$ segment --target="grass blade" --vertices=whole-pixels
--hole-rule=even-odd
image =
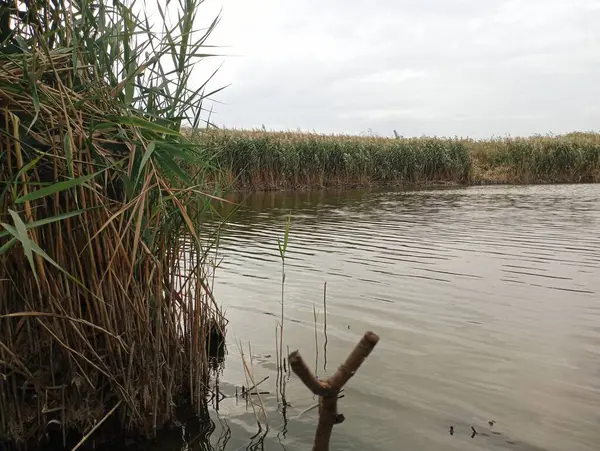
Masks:
[[[20,242],[23,248],[25,255],[34,275],[36,281],[39,281],[33,257],[32,242],[28,236],[25,224],[17,213],[9,208],[8,211],[13,219],[15,226],[14,228],[8,224],[0,223],[10,234]]]
[[[105,171],[102,170],[95,173],[64,181],[52,184],[43,188],[33,191],[14,200],[16,204],[18,204],[42,198],[47,196],[52,195],[71,188],[82,185],[87,182],[93,179],[103,172]]]

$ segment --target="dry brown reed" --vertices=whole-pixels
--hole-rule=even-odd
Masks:
[[[225,322],[212,295],[205,258],[209,241],[200,235],[198,218],[204,198],[196,188],[174,189],[171,174],[177,167],[170,151],[182,151],[182,139],[177,130],[153,122],[122,107],[112,86],[94,78],[94,69],[81,63],[77,70],[72,66],[82,55],[66,47],[52,51],[42,45],[12,54],[0,54],[0,329],[0,439],[21,446],[40,443],[50,425],[59,425],[64,439],[69,430],[84,438],[104,420],[111,428],[149,436],[174,418],[176,405],[184,401],[200,407],[207,393],[209,337],[216,327],[223,337]]]

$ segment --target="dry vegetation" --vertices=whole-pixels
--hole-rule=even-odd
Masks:
[[[211,129],[200,132],[196,138],[213,160],[221,181],[241,189],[278,189],[322,187],[343,187],[381,185],[434,184],[523,183],[593,182],[600,181],[600,135],[580,133],[553,137],[508,138],[484,140],[429,138],[390,138],[336,135],[330,136],[304,133],[222,130]]]
[[[574,133],[555,137],[541,136],[525,138],[511,138],[480,141],[464,141],[474,165],[471,176],[472,183],[511,183],[518,184],[541,183],[567,183],[600,182],[600,134],[590,133]]]
[[[211,238],[201,234],[199,219],[207,199],[196,187],[204,172],[200,152],[180,135],[179,126],[190,105],[202,103],[184,86],[198,46],[189,37],[196,3],[187,1],[177,5],[184,20],[169,30],[169,41],[159,40],[127,6],[117,1],[106,4],[43,2],[20,11],[0,2],[0,17],[11,16],[12,29],[3,28],[0,43],[0,439],[21,446],[38,444],[50,428],[57,428],[65,439],[68,430],[84,436],[107,419],[121,430],[148,436],[174,418],[175,406],[184,401],[199,407],[206,394],[209,370],[207,337],[224,335],[225,322],[211,294],[207,256]],[[178,62],[176,77],[166,81],[160,60],[163,55]],[[182,160],[194,165],[196,177],[191,177],[179,168]],[[149,46],[155,46],[152,61],[142,59]],[[134,36],[145,34],[138,44]]]

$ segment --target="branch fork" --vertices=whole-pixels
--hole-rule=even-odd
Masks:
[[[344,421],[344,415],[338,413],[337,408],[338,395],[343,387],[356,372],[360,366],[372,351],[379,340],[379,336],[368,330],[345,361],[337,370],[334,375],[321,381],[316,378],[304,361],[297,350],[289,355],[289,362],[293,371],[312,393],[319,396],[319,419],[313,447],[313,451],[328,451],[333,426]]]

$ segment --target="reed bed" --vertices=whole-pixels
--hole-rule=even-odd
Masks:
[[[212,155],[221,173],[228,177],[226,183],[245,189],[268,189],[339,186],[358,186],[381,183],[386,184],[407,184],[441,181],[464,183],[468,181],[470,162],[466,146],[457,140],[444,140],[432,138],[420,138],[401,140],[371,137],[329,136],[312,134],[224,131],[211,129],[202,132],[198,139],[205,149]]]
[[[32,3],[22,10],[0,3],[0,17],[10,16],[12,29],[3,28],[0,43],[0,449],[3,442],[19,447],[38,446],[52,429],[65,443],[72,432],[81,445],[104,424],[111,432],[150,436],[175,417],[175,407],[185,401],[201,409],[208,386],[210,337],[223,337],[225,321],[211,293],[208,258],[212,238],[201,230],[199,216],[210,198],[199,190],[206,163],[196,146],[180,134],[181,121],[190,115],[192,124],[200,116],[203,94],[187,89],[185,83],[206,34],[194,42],[191,27],[198,2],[187,0],[177,4],[183,18],[176,26],[165,25],[167,37],[158,38],[131,6],[115,2]],[[181,161],[195,166],[194,177],[181,170]],[[162,56],[176,63],[174,70],[162,66]],[[175,77],[166,77],[167,69],[174,71]],[[190,113],[190,104],[200,108]],[[143,58],[150,48],[152,57]]]
[[[600,134],[588,133],[573,133],[560,136],[539,136],[524,138],[508,138],[466,142],[473,164],[471,179],[474,183],[508,183],[519,184],[542,183],[587,183],[600,182]]]
[[[600,181],[600,134],[582,133],[551,137],[508,138],[484,140],[432,138],[387,138],[367,136],[325,135],[306,133],[211,129],[200,132],[197,138],[219,169],[221,180],[240,189],[284,189],[389,185],[511,183],[526,183],[593,182]]]

